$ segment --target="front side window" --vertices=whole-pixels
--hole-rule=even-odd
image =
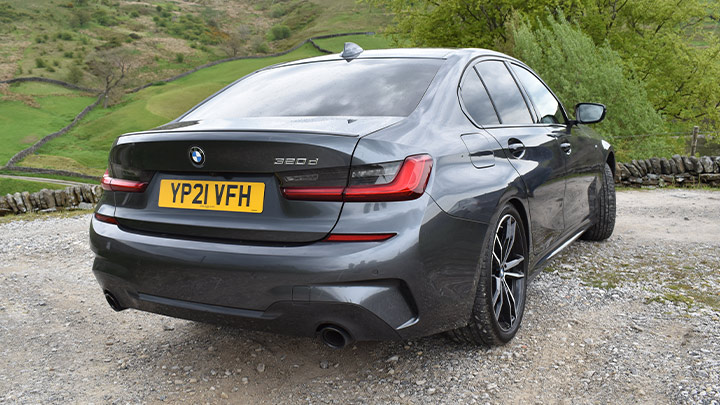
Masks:
[[[500,61],[484,61],[477,64],[476,68],[486,87],[500,117],[501,123],[510,125],[515,124],[532,124],[533,120],[527,106],[517,85],[504,63]]]
[[[565,124],[565,118],[560,103],[541,81],[532,73],[523,67],[513,64],[513,69],[535,107],[540,117],[540,122],[547,124]]]
[[[436,59],[406,58],[402,59],[356,59],[350,62],[343,60],[334,60],[285,66],[261,71],[238,82],[189,113],[182,120],[231,119],[245,117],[347,116],[408,116],[417,106],[444,60]]]

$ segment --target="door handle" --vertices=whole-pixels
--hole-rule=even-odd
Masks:
[[[572,147],[571,143],[570,143],[566,141],[566,142],[561,143],[560,146],[563,151],[566,155],[570,155],[572,152]]]
[[[508,148],[510,152],[514,157],[519,159],[523,157],[525,153],[525,146],[520,140],[512,138],[508,142]]]

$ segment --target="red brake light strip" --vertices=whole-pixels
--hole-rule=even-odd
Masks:
[[[380,241],[384,241],[389,239],[396,235],[396,233],[385,233],[383,234],[332,234],[328,236],[325,240],[331,242],[361,242]]]

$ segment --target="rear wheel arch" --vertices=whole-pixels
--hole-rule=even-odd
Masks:
[[[616,162],[614,153],[611,151],[608,155],[606,161],[607,165],[608,164],[613,175],[613,177],[615,176],[616,166]]]

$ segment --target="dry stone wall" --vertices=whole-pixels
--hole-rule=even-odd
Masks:
[[[656,186],[663,187],[669,185],[682,186],[687,185],[706,184],[712,186],[720,186],[720,156],[711,157],[706,155],[701,157],[673,155],[673,158],[653,158],[642,160],[633,160],[627,163],[617,163],[616,167],[615,178],[616,183],[628,186]]]
[[[43,189],[35,193],[21,192],[0,196],[0,216],[11,214],[22,214],[28,212],[51,212],[64,209],[90,209],[98,202],[102,194],[102,188],[98,185],[78,185],[76,186],[70,186],[64,189],[55,190]]]

